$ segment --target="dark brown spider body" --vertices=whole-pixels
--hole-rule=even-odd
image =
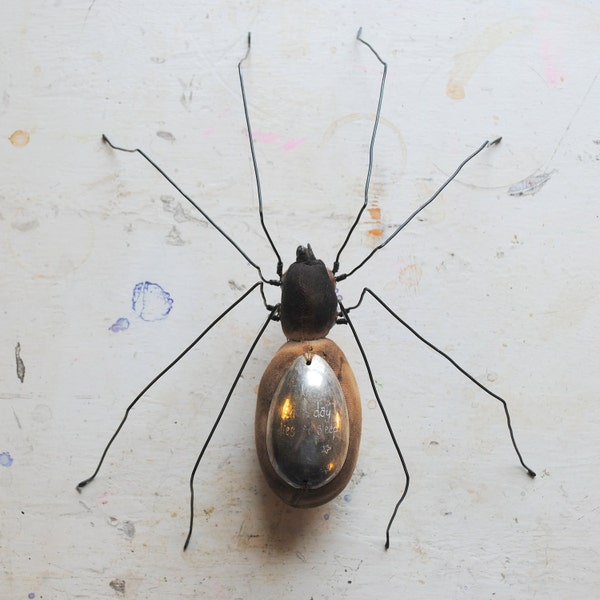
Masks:
[[[298,341],[319,339],[325,337],[337,319],[337,298],[335,290],[335,280],[333,274],[325,265],[322,260],[316,259],[311,247],[298,247],[296,254],[296,260],[288,269],[282,278],[282,291],[281,298],[280,319],[283,331],[288,340]]]
[[[297,248],[297,259],[283,276],[280,315],[283,332],[289,340],[278,351],[263,374],[258,393],[255,421],[255,441],[260,465],[270,487],[283,501],[294,507],[307,508],[324,504],[339,494],[349,482],[356,464],[360,443],[362,420],[358,387],[352,370],[342,350],[326,336],[338,317],[334,276],[321,260],[316,259],[309,245]]]

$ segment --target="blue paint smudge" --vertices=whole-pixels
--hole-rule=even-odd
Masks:
[[[163,289],[160,285],[146,281],[136,284],[133,290],[132,299],[132,308],[141,319],[147,321],[155,321],[165,319],[172,310],[173,300],[168,292]]]
[[[9,452],[3,452],[1,453],[0,454],[0,466],[6,467],[10,467],[13,464],[14,460],[11,456]]]
[[[343,496],[344,501],[348,503],[351,501],[351,495],[349,494],[347,494]]]
[[[35,597],[35,593],[32,592],[28,594],[28,598],[29,600],[33,600]]]
[[[329,520],[330,516],[330,514],[329,513],[325,513],[323,516],[324,520]]]
[[[126,318],[120,318],[108,328],[111,331],[117,333],[128,329],[130,324],[129,320]]]

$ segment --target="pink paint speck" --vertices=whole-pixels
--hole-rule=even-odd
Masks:
[[[288,151],[294,150],[294,149],[302,144],[305,140],[302,138],[298,139],[289,140],[282,145],[283,150]]]
[[[279,143],[281,148],[285,151],[291,151],[304,143],[305,139],[303,138],[282,139],[282,134],[278,133],[271,133],[263,131],[256,131],[252,133],[254,142],[260,142],[266,144],[271,144],[277,142]]]
[[[563,78],[559,72],[554,49],[550,44],[548,40],[544,40],[542,43],[541,53],[544,66],[545,78],[546,82],[551,85],[555,85],[560,84]]]
[[[254,141],[259,141],[265,143],[272,143],[279,139],[282,135],[275,133],[270,133],[259,131],[253,133]]]

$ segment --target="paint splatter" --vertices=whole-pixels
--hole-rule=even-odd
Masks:
[[[19,341],[15,348],[16,368],[17,376],[22,383],[24,382],[25,372],[25,366],[23,361],[21,358],[20,353],[21,349]]]
[[[135,525],[130,521],[124,521],[120,527],[118,529],[124,533],[126,537],[131,538],[135,537]]]
[[[117,333],[121,331],[124,331],[128,329],[130,324],[129,320],[126,318],[118,318],[109,328],[110,331]]]
[[[180,223],[188,221],[198,222],[204,225],[208,225],[206,221],[196,216],[196,213],[193,213],[185,209],[180,202],[173,197],[168,195],[161,195],[160,199],[163,204],[163,210],[174,215],[174,220]]]
[[[304,139],[301,138],[297,139],[292,139],[283,143],[281,148],[285,151],[289,151],[293,150],[297,147],[304,143]]]
[[[188,84],[180,79],[180,84],[182,87],[182,92],[180,97],[180,101],[184,108],[189,112],[193,98],[193,77]]]
[[[29,132],[22,130],[17,130],[12,133],[10,137],[8,138],[12,145],[18,147],[23,147],[27,145],[30,140],[30,136]]]
[[[119,579],[113,579],[109,584],[110,587],[115,590],[118,594],[123,595],[125,594],[125,584],[126,584],[125,580]]]
[[[532,195],[538,192],[551,177],[553,172],[545,173],[535,176],[529,177],[512,185],[508,190],[508,194],[513,196]]]
[[[175,136],[171,133],[167,131],[157,131],[156,135],[161,138],[167,141],[171,142],[175,142],[176,140]]]
[[[399,271],[398,278],[399,282],[409,288],[416,289],[419,285],[423,275],[422,268],[417,264],[411,264],[401,267]]]
[[[134,523],[128,520],[122,521],[114,516],[109,516],[107,519],[107,523],[111,526],[122,532],[126,537],[132,539],[135,535],[135,527]]]
[[[549,40],[543,40],[541,44],[541,51],[544,68],[546,82],[551,85],[558,85],[564,81],[564,75],[562,75],[560,68],[557,63],[556,49],[553,46]]]
[[[15,221],[11,223],[11,227],[16,230],[22,232],[26,232],[31,231],[37,229],[40,225],[39,221],[36,218],[28,220],[20,221]]]
[[[146,281],[136,284],[133,290],[132,299],[132,308],[141,319],[145,321],[155,321],[165,319],[169,314],[172,308],[174,302],[169,293],[158,284]]]
[[[495,23],[487,28],[455,56],[454,67],[451,72],[446,87],[446,94],[449,98],[457,100],[463,99],[466,95],[465,87],[480,65],[492,52],[515,36],[525,31],[530,25],[529,19],[513,18]]]
[[[268,143],[266,144],[272,143],[281,138],[281,134],[277,133],[272,133],[261,131],[257,131],[253,133],[253,137],[255,141],[259,142]]]
[[[35,597],[35,593],[31,592],[28,594],[28,598],[29,600],[33,600]]]
[[[246,285],[242,284],[237,284],[235,280],[232,279],[228,281],[228,284],[231,290],[236,291],[242,292],[246,289]]]
[[[304,143],[305,139],[303,138],[298,138],[282,139],[282,135],[278,133],[273,133],[262,131],[253,132],[253,139],[257,142],[261,142],[267,144],[271,144],[275,142],[279,142],[281,147],[284,151],[291,151]]]
[[[186,244],[182,237],[177,227],[174,224],[166,237],[166,243],[175,246],[182,246]]]
[[[1,453],[0,454],[0,466],[7,467],[13,466],[12,465],[14,461],[9,452],[3,452]]]
[[[377,205],[376,201],[373,202],[373,207],[367,209],[369,213],[370,217],[370,221],[371,229],[368,230],[368,234],[376,238],[379,238],[383,236],[384,232],[381,220],[381,209]]]

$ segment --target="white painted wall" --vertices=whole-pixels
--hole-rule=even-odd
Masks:
[[[0,597],[9,599],[94,598],[541,598],[598,598],[599,498],[598,402],[600,86],[598,65],[600,13],[596,2],[312,2],[22,1],[0,5],[0,283]],[[538,477],[531,481],[517,464],[499,406],[370,302],[354,317],[411,474],[411,490],[393,525],[391,549],[383,551],[385,525],[403,484],[402,470],[373,399],[358,351],[345,327],[331,333],[352,360],[363,393],[364,427],[359,468],[343,496],[320,508],[301,513],[278,503],[263,483],[253,451],[254,396],[262,372],[283,338],[275,324],[259,343],[197,476],[196,529],[187,553],[181,551],[188,524],[188,475],[243,357],[266,314],[258,298],[250,299],[144,397],[114,445],[97,480],[78,495],[74,488],[93,468],[125,408],[142,387],[256,278],[256,273],[139,156],[113,152],[100,142],[103,131],[119,145],[144,148],[272,277],[275,261],[261,231],[236,70],[250,29],[254,43],[245,71],[265,201],[265,219],[287,265],[299,243],[310,242],[329,265],[362,200],[369,139],[379,86],[380,64],[354,37],[358,26],[390,66],[370,199],[382,214],[366,213],[342,261],[348,270],[378,242],[369,230],[391,231],[484,139],[503,135],[503,142],[472,162],[434,204],[370,263],[339,287],[349,305],[368,284],[409,322],[509,402],[518,443]],[[133,286],[146,280],[160,284],[175,300],[168,318],[150,323],[137,317],[130,305]],[[510,186],[548,173],[548,181],[528,195],[509,195]],[[26,369],[23,382],[16,377],[16,345]],[[119,317],[130,319],[127,331],[109,330]]]

